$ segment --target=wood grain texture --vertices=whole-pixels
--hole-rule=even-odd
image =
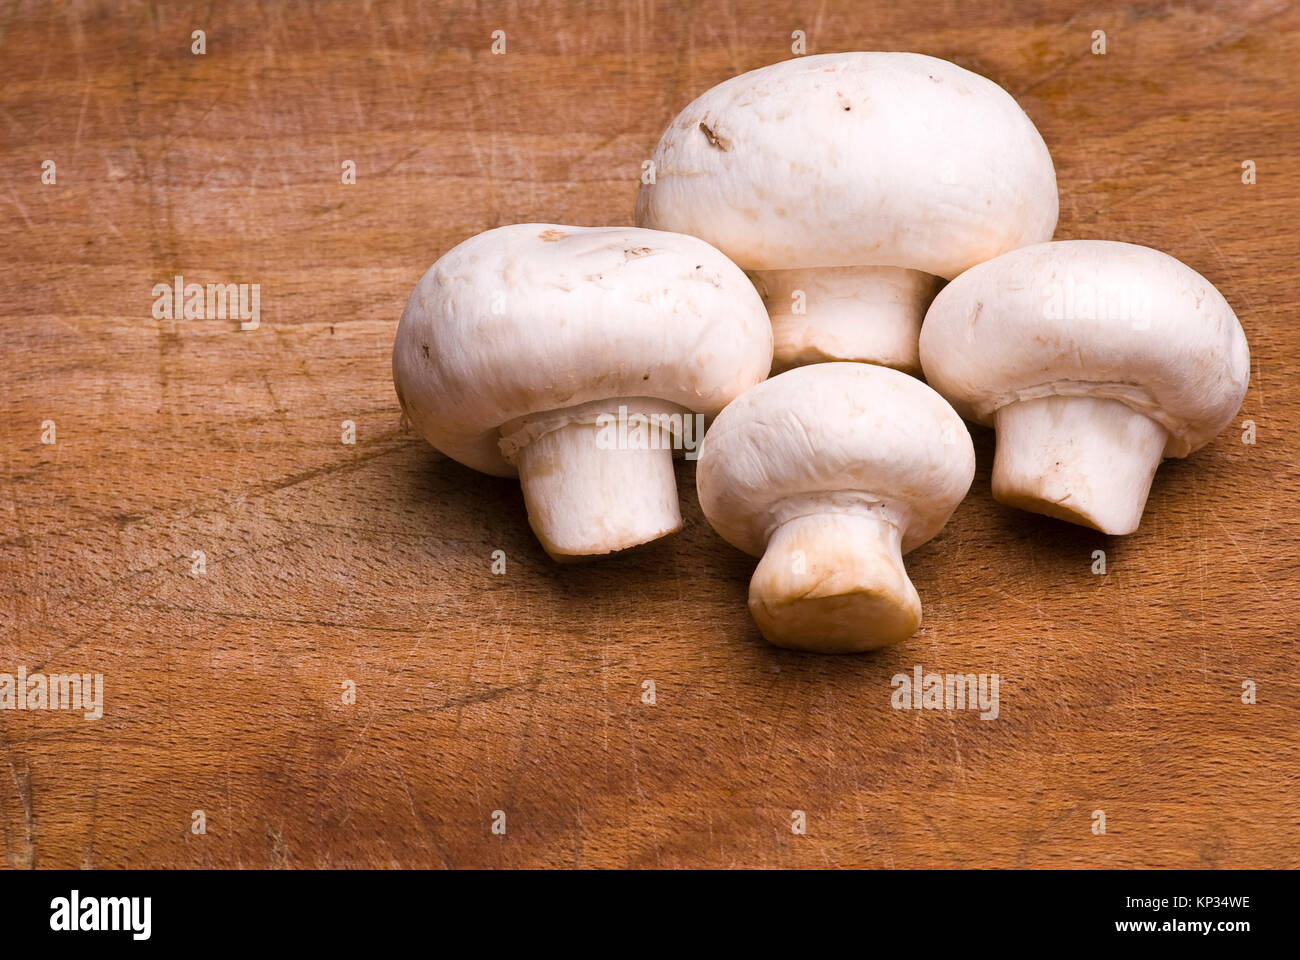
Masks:
[[[892,3],[740,1],[712,3],[18,3],[0,11],[0,397],[0,668],[105,674],[105,715],[0,711],[0,838],[8,867],[631,866],[1300,866],[1297,621],[1300,610],[1300,378],[1296,225],[1300,222],[1300,10],[1287,3]],[[976,429],[977,480],[945,532],[907,560],[926,612],[919,635],[879,655],[839,659],[783,653],[764,645],[744,610],[752,561],[724,544],[700,517],[691,465],[679,467],[685,531],[639,554],[572,568],[550,563],[530,533],[517,484],[472,474],[402,430],[388,363],[393,333],[409,290],[431,262],[467,235],[508,222],[628,223],[641,166],[674,113],[725,77],[789,56],[791,30],[807,30],[810,52],[902,48],[947,58],[998,81],[1022,103],[1052,150],[1061,190],[1060,238],[1107,238],[1155,245],[1203,272],[1238,311],[1252,348],[1252,383],[1238,420],[1201,453],[1161,467],[1140,532],[1119,540],[1001,507],[990,499],[991,433]],[[1000,674],[1000,716],[890,709],[891,676],[919,664],[928,670]],[[220,320],[154,321],[151,288],[181,273],[190,281],[261,284],[261,328]],[[192,30],[207,30],[207,54],[190,54]],[[1094,29],[1107,31],[1107,55],[1089,53]],[[57,162],[57,185],[41,184],[42,160]],[[807,811],[807,835],[790,832],[794,809]],[[507,835],[490,833],[492,811],[506,811]],[[356,161],[357,184],[340,184],[342,161]],[[1258,704],[1241,704],[1242,681],[1258,684]],[[507,575],[491,575],[492,551],[506,552]],[[356,445],[341,444],[341,421],[357,423]],[[1108,573],[1091,573],[1093,550],[1107,551]],[[507,54],[489,53],[496,29],[507,31]],[[1240,183],[1245,159],[1258,163],[1258,183]],[[191,575],[192,551],[206,553],[207,575]],[[190,832],[195,809],[207,812],[207,835]],[[57,422],[57,443],[40,443],[44,420]],[[1243,420],[1256,422],[1258,443],[1241,443]],[[640,702],[645,679],[657,684],[657,704]]]

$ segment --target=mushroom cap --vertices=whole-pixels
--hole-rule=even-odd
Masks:
[[[913,53],[854,52],[799,57],[736,76],[710,89],[685,108],[662,136],[654,155],[655,183],[642,185],[637,204],[637,225],[688,233],[706,239],[747,270],[871,265],[905,267],[948,278],[1012,248],[1051,239],[1058,217],[1057,183],[1050,155],[1035,126],[1013,98],[994,82],[945,60]]]
[[[393,378],[403,410],[429,443],[455,460],[491,475],[514,476],[516,471],[499,450],[499,427],[516,418],[590,402],[625,397],[656,398],[708,416],[769,373],[772,354],[771,325],[760,297],[742,271],[710,245],[694,237],[629,227],[583,227],[520,223],[491,230],[464,241],[440,258],[418,282],[402,314],[393,349]]]
[[[830,362],[792,369],[756,386],[725,407],[705,436],[697,466],[697,486],[701,506],[712,527],[728,542],[750,555],[761,556],[772,532],[784,516],[783,501],[825,498],[829,512],[837,512],[836,503],[881,504],[900,522],[904,554],[936,536],[970,487],[975,465],[973,446],[965,425],[945,400],[921,381],[893,369],[850,362]]]
[[[1249,377],[1249,351],[1244,332],[1228,303],[1209,281],[1174,257],[1144,246],[1112,241],[1074,240],[1031,245],[976,266],[949,283],[929,307],[919,342],[925,378],[967,419],[992,426],[996,410],[1012,402],[1047,396],[1085,396],[1118,400],[1164,426],[1170,436],[1163,456],[1182,457],[1204,445],[1234,418],[1244,397]]]

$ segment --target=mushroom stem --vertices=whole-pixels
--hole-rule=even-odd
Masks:
[[[920,372],[918,340],[925,312],[939,289],[940,279],[924,272],[896,267],[868,266],[860,267],[832,267],[750,272],[763,298],[772,322],[775,346],[773,374],[799,365],[836,360],[867,362],[915,374]]]
[[[654,432],[658,447],[646,448],[609,446],[599,442],[602,427],[590,422],[573,422],[539,436],[519,449],[516,461],[530,524],[548,554],[557,561],[570,561],[630,548],[679,531],[682,527],[670,436]]]
[[[992,480],[992,495],[1004,504],[1091,527],[1112,536],[1131,533],[1138,527],[1154,475],[1168,440],[1167,430],[1153,420],[1116,400],[1085,397],[1053,396],[1011,403],[996,411],[996,450]]]
[[[865,508],[858,513],[824,513],[794,517],[776,528],[749,585],[749,608],[764,637],[775,646],[829,653],[864,652],[901,641],[914,634],[922,618],[919,598],[903,567],[900,530],[882,510]]]

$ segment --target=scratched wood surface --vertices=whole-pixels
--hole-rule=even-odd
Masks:
[[[104,714],[0,711],[0,836],[7,867],[676,866],[1300,866],[1297,615],[1300,610],[1300,336],[1296,225],[1300,220],[1300,9],[1284,4],[738,2],[723,4],[16,3],[0,13],[0,398],[0,670],[103,673]],[[940,55],[992,78],[1016,96],[1045,136],[1060,178],[1060,238],[1109,238],[1155,245],[1202,271],[1237,309],[1252,347],[1252,385],[1235,423],[1200,454],[1161,467],[1140,532],[1120,540],[1004,508],[990,500],[991,434],[975,429],[979,467],[971,493],[942,535],[907,559],[926,611],[920,634],[882,654],[840,660],[778,652],[762,643],[744,608],[752,562],[716,537],[699,515],[692,465],[679,467],[685,531],[640,554],[574,568],[551,564],[530,534],[517,484],[470,473],[401,428],[388,362],[406,295],[428,264],[466,236],[507,222],[628,223],[641,167],[670,118],[698,93],[734,74],[788,57],[793,29],[806,30],[808,52],[894,48]],[[919,665],[928,671],[998,673],[1001,714],[891,710],[891,677]],[[154,320],[152,286],[181,274],[190,282],[260,283],[260,328],[225,320]],[[1093,30],[1106,31],[1107,54],[1091,54]],[[1257,184],[1242,184],[1242,161],[1256,162]],[[206,54],[191,53],[193,30],[206,31]],[[806,835],[791,832],[793,810],[806,812]],[[506,33],[506,54],[491,54],[493,30]],[[1242,704],[1242,682],[1254,681],[1258,703]]]

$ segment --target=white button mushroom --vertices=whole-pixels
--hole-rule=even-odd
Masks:
[[[530,522],[547,553],[559,560],[607,554],[676,532],[681,526],[671,449],[699,443],[692,412],[710,416],[769,373],[772,336],[760,298],[739,268],[698,238],[627,227],[594,228],[522,223],[498,228],[466,240],[438,260],[417,284],[402,315],[393,350],[393,374],[399,400],[410,421],[434,447],[463,464],[492,475],[520,477]]]
[[[919,598],[903,567],[902,555],[936,536],[967,491],[974,473],[974,451],[967,429],[955,411],[924,383],[891,369],[854,363],[826,363],[785,372],[746,392],[718,415],[705,439],[698,462],[697,486],[703,513],[717,532],[734,546],[761,559],[749,586],[749,609],[764,636],[777,646],[825,652],[857,652],[901,641],[914,633],[922,618]]]
[[[653,157],[655,182],[642,184],[637,205],[637,225],[702,236],[749,272],[766,299],[775,332],[775,370],[826,360],[857,360],[918,372],[917,339],[925,310],[943,279],[1012,249],[1052,238],[1059,212],[1055,175],[1049,152],[1034,125],[1010,95],[992,81],[946,61],[918,54],[857,52],[800,57],[737,76],[705,92],[681,112],[661,138]]]
[[[1137,529],[1161,457],[1183,457],[1204,445],[1231,421],[1242,403],[1249,376],[1249,351],[1242,328],[1224,298],[1204,277],[1172,257],[1147,247],[1118,242],[1079,240],[1040,244],[1018,250],[973,268],[950,283],[929,308],[919,343],[926,378],[965,418],[997,428],[992,494],[1001,502],[1118,535]]]

